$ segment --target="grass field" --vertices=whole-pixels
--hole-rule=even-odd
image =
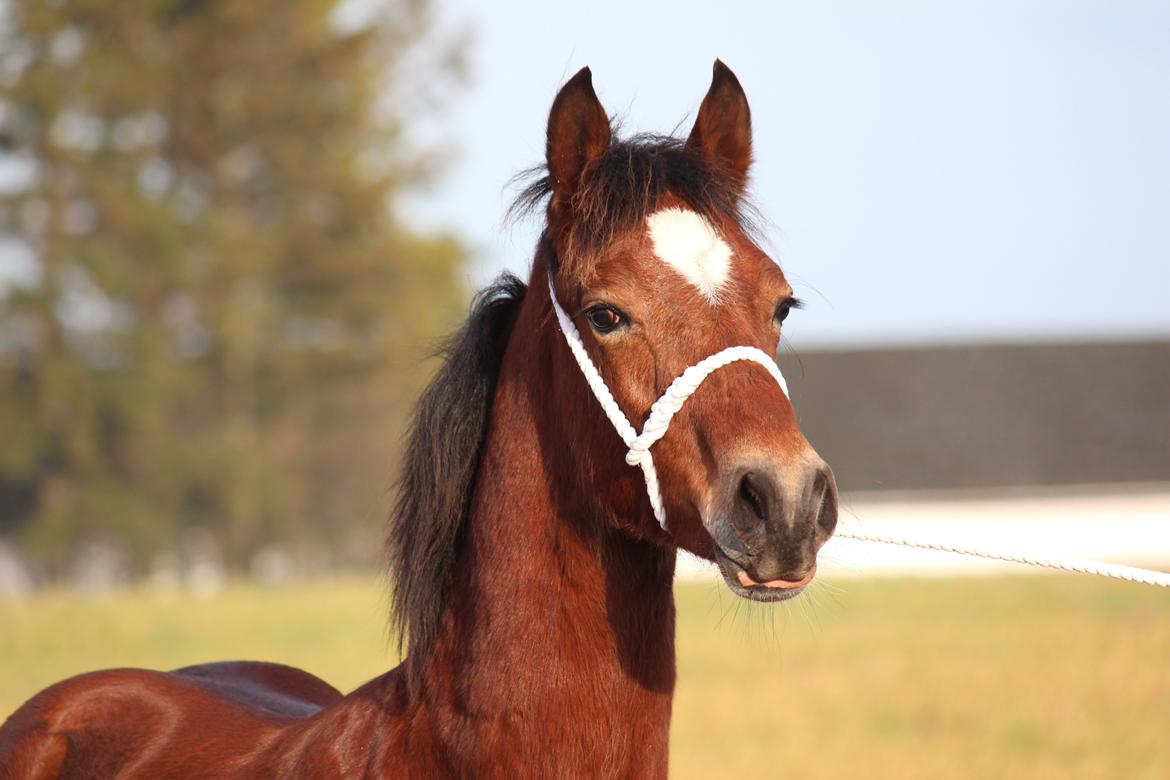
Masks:
[[[715,583],[680,583],[679,681],[672,737],[672,776],[679,778],[1024,778],[1170,778],[1170,594],[1163,590],[1089,578],[1037,577],[988,580],[848,580],[824,583],[796,602],[769,610],[737,600]],[[0,714],[5,714],[42,686],[77,672],[109,666],[173,667],[214,658],[264,658],[301,666],[348,690],[393,663],[385,633],[385,598],[381,583],[371,578],[271,588],[243,583],[205,600],[140,591],[90,599],[52,592],[28,601],[0,602]]]

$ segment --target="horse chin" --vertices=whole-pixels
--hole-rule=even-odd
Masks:
[[[726,585],[736,595],[749,600],[768,603],[789,600],[802,594],[813,578],[815,570],[799,582],[784,582],[780,584],[752,582],[742,567],[727,556],[719,546],[715,545],[714,558]]]

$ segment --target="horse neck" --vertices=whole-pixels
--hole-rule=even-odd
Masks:
[[[671,699],[675,677],[673,579],[675,551],[618,529],[597,505],[601,485],[644,500],[638,472],[624,465],[619,441],[600,411],[553,322],[543,268],[538,261],[501,370],[462,550],[434,651],[424,673],[429,699],[464,715],[458,726],[466,745],[467,717],[498,730],[500,717],[516,726],[508,751],[522,750],[515,741],[532,740],[537,755],[547,755],[549,743],[576,745],[585,764],[590,744],[611,762],[622,755],[620,744],[631,739],[631,756],[645,768],[659,765],[644,761],[647,751],[660,753],[664,769]]]

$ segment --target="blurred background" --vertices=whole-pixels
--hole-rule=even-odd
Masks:
[[[539,225],[504,223],[512,174],[542,160],[546,112],[560,83],[588,64],[601,100],[628,131],[688,132],[717,56],[736,71],[752,102],[756,160],[752,184],[769,245],[808,307],[790,318],[780,356],[805,433],[837,473],[848,522],[941,540],[1170,565],[1170,4],[1164,0],[1082,1],[675,3],[666,9],[600,0],[586,6],[459,0],[0,0],[0,715],[58,677],[103,665],[175,666],[212,657],[262,657],[302,664],[345,687],[390,665],[377,569],[403,427],[440,335],[458,324],[472,291],[504,268],[525,276]],[[814,777],[980,777],[1159,777],[1170,773],[1169,600],[1134,586],[1059,577],[1001,578],[1019,569],[833,541],[822,585],[788,612],[735,604],[694,560],[680,569],[680,680],[674,765],[677,776],[774,776],[772,765]],[[762,684],[799,699],[809,715],[790,737],[732,727],[737,706]]]

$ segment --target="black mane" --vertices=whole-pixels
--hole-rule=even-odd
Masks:
[[[575,220],[569,236],[566,254],[572,257],[581,277],[587,276],[590,269],[589,257],[623,232],[643,223],[658,207],[668,192],[708,219],[730,218],[745,232],[756,234],[757,211],[744,196],[744,181],[732,171],[714,162],[700,150],[689,146],[684,139],[652,134],[639,134],[628,139],[616,140],[583,172],[581,185],[573,197]],[[509,209],[510,216],[521,217],[537,210],[552,193],[552,181],[544,164],[518,174],[514,182],[525,185]]]
[[[406,671],[411,688],[416,691],[422,664],[435,637],[468,511],[502,356],[526,290],[525,284],[511,274],[504,274],[474,297],[468,318],[441,350],[446,360],[417,403],[399,481],[398,500],[390,522],[388,545],[392,582],[392,628],[397,632],[398,650],[408,649]]]

